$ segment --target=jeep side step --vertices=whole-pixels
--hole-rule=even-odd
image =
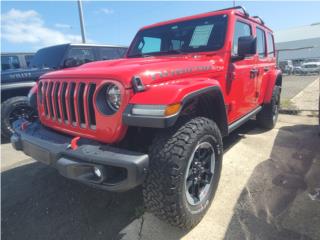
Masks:
[[[242,125],[252,118],[254,116],[260,112],[262,108],[262,106],[260,106],[255,109],[238,120],[237,120],[231,124],[229,125],[228,130],[228,134],[229,134]]]

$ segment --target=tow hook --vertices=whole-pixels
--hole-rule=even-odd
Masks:
[[[67,148],[68,149],[76,150],[78,147],[78,142],[80,139],[80,137],[74,137],[71,141]]]
[[[23,132],[31,123],[27,121],[24,121],[20,126],[20,128]]]

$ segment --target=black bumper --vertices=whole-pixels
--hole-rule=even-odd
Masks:
[[[52,166],[58,170],[60,174],[68,178],[76,180],[92,186],[105,189],[111,191],[124,191],[135,187],[139,185],[143,182],[148,169],[149,158],[147,154],[142,154],[113,147],[93,141],[85,139],[79,139],[77,149],[71,149],[70,144],[72,137],[58,133],[42,126],[39,122],[31,123],[23,130],[21,130],[22,119],[14,123],[15,132],[11,138],[11,142],[14,148],[23,152],[36,160]]]

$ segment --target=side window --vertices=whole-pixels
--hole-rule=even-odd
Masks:
[[[1,56],[1,69],[2,71],[10,69],[15,69],[20,68],[20,62],[18,56]]]
[[[274,46],[274,42],[273,35],[270,33],[268,33],[267,41],[268,49],[268,57],[274,57],[275,55]]]
[[[247,36],[251,36],[252,32],[251,30],[251,26],[248,24],[243,22],[237,21],[235,25],[235,29],[233,43],[232,53],[233,55],[237,55],[238,51],[238,40],[240,37]]]
[[[123,57],[124,54],[122,49],[118,48],[110,47],[106,47],[102,48],[97,48],[97,49],[99,53],[99,60],[106,60],[115,59]]]
[[[77,65],[79,65],[93,61],[94,61],[94,57],[93,50],[90,48],[71,48],[69,51],[67,58],[74,59],[77,63]]]
[[[27,66],[29,66],[31,61],[33,57],[33,55],[25,55],[25,59]]]
[[[257,52],[260,58],[264,58],[266,55],[266,45],[265,34],[263,30],[259,28],[256,29],[257,39]]]
[[[138,47],[141,52],[142,53],[146,53],[157,52],[161,50],[161,39],[159,38],[148,37],[144,37],[142,41],[140,43]]]

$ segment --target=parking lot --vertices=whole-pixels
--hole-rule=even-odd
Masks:
[[[34,161],[21,153],[14,151],[8,142],[1,145],[2,155],[1,177],[2,183],[2,239],[182,239],[320,239],[320,202],[312,199],[308,194],[319,187],[320,155],[319,147],[320,143],[318,121],[317,117],[280,115],[276,128],[271,131],[265,132],[257,128],[254,121],[249,122],[224,140],[225,156],[220,184],[212,205],[202,222],[190,232],[181,231],[160,221],[148,213],[144,213],[141,188],[122,193],[111,193],[90,188],[79,183],[68,180],[58,175],[57,171]],[[302,77],[290,76],[283,79],[283,99],[290,99],[315,80],[316,76]]]

